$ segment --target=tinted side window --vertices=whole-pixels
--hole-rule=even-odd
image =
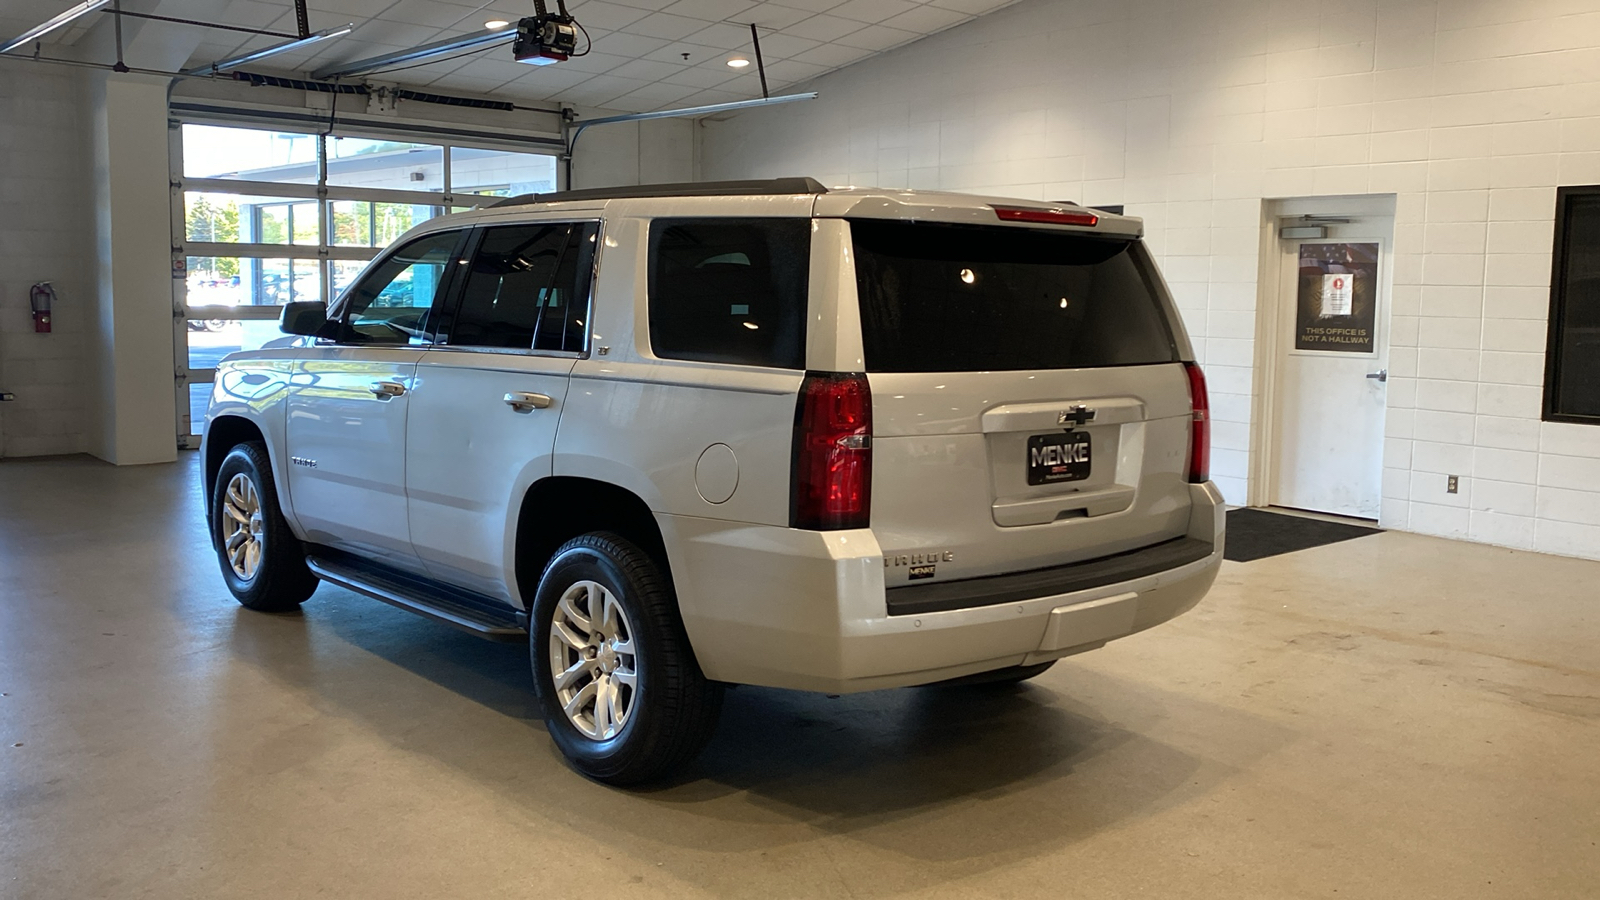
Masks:
[[[348,342],[370,344],[403,344],[425,342],[435,298],[461,238],[461,231],[451,231],[425,236],[405,244],[365,274],[342,299],[344,327],[340,338]]]
[[[474,256],[448,341],[450,345],[576,351],[584,348],[585,323],[598,227],[596,223],[538,223],[487,228]]]
[[[657,357],[795,369],[803,369],[811,228],[809,219],[756,218],[656,219],[650,229],[649,330],[652,350]]]

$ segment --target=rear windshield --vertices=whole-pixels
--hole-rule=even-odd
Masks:
[[[1153,263],[1138,240],[1004,228],[863,220],[851,220],[867,371],[872,372],[929,372],[1052,369],[1152,364],[1177,361],[1179,355],[1157,291]]]

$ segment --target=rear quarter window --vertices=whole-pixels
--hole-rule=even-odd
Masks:
[[[809,219],[763,218],[656,219],[650,225],[648,305],[650,345],[656,357],[792,369],[803,369],[811,228]]]
[[[1011,228],[851,220],[866,367],[869,372],[927,372],[1057,369],[1169,363],[1180,358],[1152,259],[1137,239]]]

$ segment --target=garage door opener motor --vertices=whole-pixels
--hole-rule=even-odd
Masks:
[[[516,61],[534,65],[547,65],[567,60],[575,54],[578,25],[566,8],[564,0],[557,0],[558,13],[552,14],[547,11],[545,0],[535,0],[535,16],[523,18],[518,22],[517,35],[513,44],[513,55]]]

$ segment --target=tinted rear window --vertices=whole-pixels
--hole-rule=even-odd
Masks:
[[[867,370],[874,372],[924,372],[1053,369],[1151,364],[1177,361],[1177,349],[1156,286],[1153,263],[1138,241],[1007,228],[855,220],[851,221]]]
[[[804,219],[758,218],[708,218],[653,221],[650,231],[649,330],[652,350],[657,357],[796,369],[804,368],[805,324],[809,270],[810,220]]]

